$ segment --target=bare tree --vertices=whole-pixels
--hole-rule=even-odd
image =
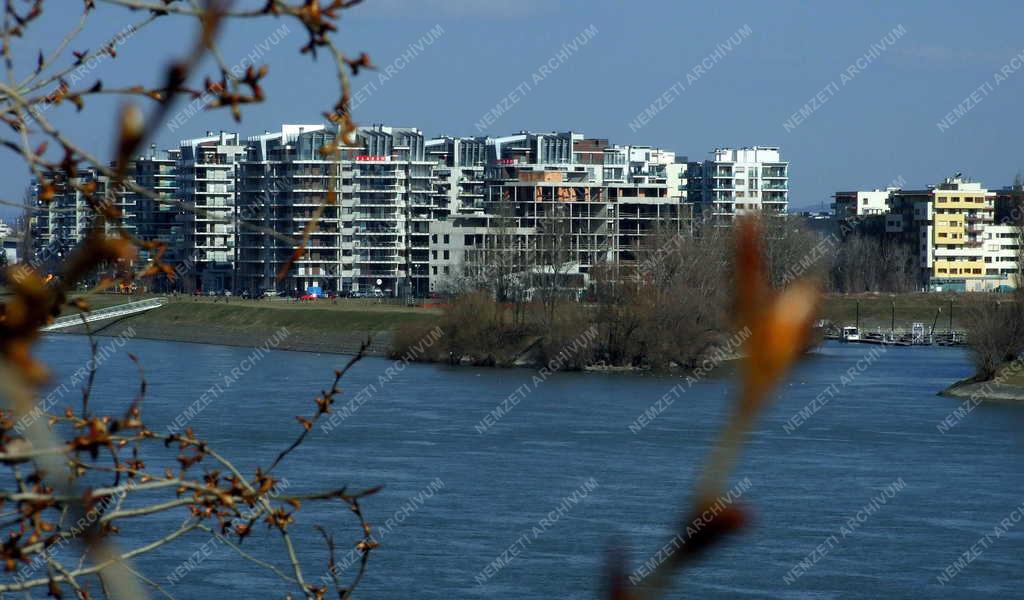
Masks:
[[[787,282],[795,266],[807,265],[806,269],[801,269],[808,275],[819,276],[827,267],[828,261],[818,256],[821,248],[819,236],[810,231],[795,217],[780,216],[763,219],[764,251],[769,280],[776,288]]]
[[[1024,351],[1024,290],[1021,286],[1024,269],[1024,213],[1018,209],[1012,215],[1017,219],[1013,223],[1016,240],[1016,274],[1014,280],[1014,293],[1006,298],[977,300],[969,304],[966,314],[966,321],[968,329],[968,341],[976,369],[974,380],[985,381],[995,378],[1005,365],[1019,359]]]
[[[640,254],[644,287],[641,296],[648,317],[641,332],[648,361],[657,366],[666,366],[670,361],[690,369],[728,330],[730,325],[727,316],[729,305],[728,292],[731,282],[731,271],[726,267],[732,239],[731,231],[721,228],[709,228],[696,235],[668,232],[652,239],[652,243]]]
[[[535,290],[543,307],[543,317],[545,325],[550,326],[554,321],[557,306],[568,299],[571,287],[565,278],[573,264],[572,242],[573,238],[568,206],[555,202],[548,208],[543,218],[538,219],[537,251],[533,253],[535,257],[535,264],[531,270],[532,290]]]
[[[898,241],[883,240],[872,236],[853,234],[841,241],[833,250],[829,279],[830,286],[833,291],[844,293],[854,293],[875,291],[886,292],[907,292],[917,289],[917,279],[912,247]]]
[[[7,76],[0,86],[0,117],[12,134],[0,142],[26,166],[37,183],[39,205],[3,201],[34,215],[53,200],[61,184],[84,196],[93,218],[84,240],[71,252],[53,252],[46,267],[58,276],[48,281],[39,262],[26,254],[26,262],[7,268],[11,295],[0,304],[0,393],[7,407],[0,414],[0,465],[5,471],[0,498],[8,507],[5,542],[0,552],[9,569],[38,564],[38,574],[0,584],[0,594],[44,589],[55,598],[71,593],[82,599],[93,597],[91,582],[110,598],[145,598],[144,585],[168,597],[170,593],[132,568],[132,558],[155,551],[194,530],[205,531],[237,550],[242,560],[253,559],[237,545],[252,533],[256,523],[265,523],[282,539],[285,551],[280,565],[255,561],[304,598],[323,598],[331,586],[338,598],[348,598],[361,579],[375,542],[359,501],[377,490],[269,494],[284,477],[278,473],[286,458],[303,443],[316,422],[330,413],[343,373],[362,356],[362,351],[334,375],[333,385],[316,397],[309,415],[297,417],[295,440],[270,464],[247,474],[190,430],[163,435],[147,427],[142,416],[146,385],[140,364],[139,392],[120,414],[99,414],[89,407],[93,376],[83,389],[81,409],[56,413],[37,404],[49,371],[31,352],[41,327],[70,307],[86,311],[91,294],[109,285],[124,285],[162,273],[173,277],[174,267],[161,261],[163,241],[141,239],[123,226],[121,211],[95,181],[79,182],[73,176],[89,168],[103,177],[108,190],[124,191],[183,210],[198,210],[138,184],[128,176],[129,164],[181,101],[198,101],[208,110],[223,109],[239,121],[244,106],[264,101],[267,65],[232,69],[223,60],[217,37],[228,21],[286,20],[308,34],[299,52],[315,57],[324,53],[333,61],[338,101],[323,113],[337,127],[339,139],[348,140],[355,129],[349,109],[349,75],[372,65],[366,53],[350,59],[331,38],[343,10],[359,0],[302,1],[268,0],[260,7],[235,9],[222,0],[167,1],[161,0],[31,0],[4,3],[2,51]],[[358,518],[360,569],[348,585],[328,564],[329,585],[307,579],[299,564],[308,544],[292,538],[303,502],[342,501]],[[116,59],[123,36],[159,27],[171,18],[195,23],[195,36],[172,49],[163,65],[157,56],[146,57],[162,71],[161,85],[108,86],[102,81],[75,88],[77,71],[97,61]],[[116,149],[111,157],[98,157],[53,124],[50,113],[71,108],[90,118],[95,98],[116,95],[123,102],[109,132]],[[181,511],[181,524],[161,532],[153,542],[127,550],[118,545],[119,523]],[[128,9],[140,18],[100,47],[78,51],[79,35],[99,20],[102,27],[118,9]],[[74,4],[82,9],[81,17],[62,39],[45,40],[35,29],[45,10],[66,11]],[[75,289],[109,266],[109,277],[84,297],[69,299]],[[17,73],[15,56],[24,39],[30,40],[34,67]],[[170,452],[180,467],[160,472],[145,465],[150,456]],[[297,249],[292,262],[303,255],[316,218],[299,241],[273,231],[266,232]],[[215,68],[198,87],[191,84],[208,56]],[[80,548],[73,556],[59,557],[51,550],[70,542]],[[325,157],[340,158],[337,145],[320,150]],[[151,251],[148,263],[138,264],[139,249]],[[323,200],[321,208],[335,201],[332,190]],[[138,499],[129,509],[122,504],[126,496]],[[325,535],[326,544],[333,555],[333,536]]]
[[[968,341],[976,369],[974,379],[978,381],[992,380],[1003,366],[1017,359],[1024,350],[1024,307],[1017,297],[1005,300],[978,300],[968,304],[965,316],[968,332]]]

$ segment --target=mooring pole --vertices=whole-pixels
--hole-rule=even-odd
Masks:
[[[856,303],[856,320],[855,325],[859,333],[859,300],[857,300]]]

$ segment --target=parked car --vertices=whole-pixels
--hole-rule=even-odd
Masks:
[[[267,289],[269,290],[264,290],[262,293],[263,297],[272,298],[272,297],[276,297],[280,295],[278,291]]]
[[[374,298],[381,298],[385,297],[385,295],[383,291],[379,289],[374,289],[372,294]]]
[[[318,299],[318,296],[315,294],[306,294],[301,296],[301,300],[306,301],[314,301]]]
[[[229,290],[224,290],[222,295],[225,297],[230,297],[233,295],[231,291]]]

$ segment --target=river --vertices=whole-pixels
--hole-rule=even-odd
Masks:
[[[626,553],[633,569],[650,559],[671,536],[670,525],[689,494],[706,453],[730,406],[732,383],[724,378],[688,384],[681,377],[570,373],[539,377],[535,371],[461,368],[414,364],[398,370],[390,360],[368,357],[345,378],[340,405],[361,396],[330,432],[317,426],[309,440],[279,468],[293,491],[384,485],[383,491],[361,503],[373,526],[386,529],[357,598],[599,598],[605,555],[613,545]],[[753,513],[752,524],[684,572],[674,598],[928,598],[1022,597],[1020,577],[1024,563],[1024,468],[1024,405],[982,404],[944,433],[938,426],[962,401],[935,396],[937,391],[972,371],[965,351],[945,348],[892,348],[883,353],[871,347],[828,343],[796,369],[755,427],[733,480],[739,502]],[[162,430],[210,388],[222,388],[188,424],[248,473],[271,460],[300,430],[293,416],[312,413],[313,399],[347,357],[278,351],[246,363],[252,349],[130,339],[99,366],[95,407],[124,407],[136,392],[136,371],[126,352],[138,355],[149,384],[143,415],[151,428]],[[222,546],[207,547],[195,568],[176,578],[174,570],[203,547],[209,536],[197,533],[136,560],[135,567],[179,598],[280,597],[294,589]],[[343,549],[359,538],[354,516],[340,504],[303,506],[295,529],[306,577],[316,583],[325,572],[327,554],[310,525],[315,521],[332,532]],[[86,340],[76,336],[49,336],[40,343],[39,353],[54,369],[58,387],[88,358]],[[174,528],[185,516],[182,509],[144,524],[126,521],[121,544],[126,548],[143,544]],[[244,547],[287,568],[278,539],[261,527]],[[162,468],[175,454],[155,446],[149,468]],[[679,384],[672,403],[657,401]],[[956,566],[972,546],[981,553]],[[72,391],[57,406],[79,402]]]

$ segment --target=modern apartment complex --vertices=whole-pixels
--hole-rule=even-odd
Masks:
[[[1010,222],[996,220],[996,192],[987,190],[979,183],[966,180],[958,175],[926,189],[910,190],[889,187],[883,199],[877,190],[870,192],[840,192],[835,195],[835,213],[838,219],[860,218],[861,223],[877,219],[876,227],[860,227],[859,231],[869,231],[903,242],[912,248],[922,288],[938,291],[983,291],[1018,285],[1018,253],[1021,242],[1018,228]],[[865,198],[876,207],[884,206],[880,213],[873,207],[860,212]]]
[[[237,289],[237,264],[235,186],[237,165],[246,152],[236,133],[208,132],[204,137],[181,141],[176,159],[176,195],[185,207],[181,217],[185,251],[183,258],[190,266],[191,279],[202,289]]]
[[[205,136],[181,141],[177,149],[162,151],[153,148],[131,164],[128,177],[155,192],[164,202],[125,190],[108,194],[123,212],[125,224],[142,239],[164,242],[163,261],[183,265],[178,280],[162,284],[180,290],[379,292],[390,296],[421,295],[450,288],[498,256],[513,256],[518,278],[560,277],[564,286],[585,287],[595,265],[629,266],[639,259],[638,251],[661,233],[692,229],[695,208],[723,216],[756,210],[785,212],[788,190],[788,164],[781,161],[778,149],[759,147],[715,151],[712,160],[693,164],[671,151],[645,146],[620,145],[574,132],[522,132],[500,137],[427,137],[417,128],[376,125],[357,129],[352,144],[337,146],[333,130],[321,124],[285,124],[280,130],[243,138],[233,132],[208,132]],[[69,183],[56,173],[47,178],[57,184],[57,197],[51,202],[36,201],[40,209],[31,219],[36,253],[51,245],[61,255],[79,241],[91,218],[82,187],[94,180],[101,196],[106,195],[105,178],[86,170]]]
[[[116,201],[122,211],[125,225],[134,229],[133,199],[110,192],[107,177],[92,170],[82,170],[70,176],[62,172],[49,172],[45,176],[49,186],[49,199],[41,199],[38,187],[33,189],[33,202],[37,208],[29,217],[30,231],[39,263],[44,265],[61,260],[70,254],[73,248],[82,241],[93,222],[95,213],[90,207],[90,201],[96,204],[106,201]]]
[[[494,140],[484,177],[486,190],[481,211],[457,215],[431,224],[431,291],[443,291],[460,286],[461,280],[494,277],[493,264],[505,265],[516,277],[572,289],[586,288],[592,268],[599,264],[633,265],[642,246],[660,232],[676,232],[691,227],[691,210],[685,202],[685,162],[676,161],[675,153],[647,147],[616,146],[603,139],[590,139],[573,132],[542,134],[524,132]]]
[[[713,151],[710,158],[700,162],[689,162],[687,175],[689,198],[702,222],[728,224],[738,215],[750,212],[758,212],[770,214],[785,214],[788,208],[789,190],[789,163],[782,160],[779,148],[755,146],[740,148],[720,148]]]
[[[378,289],[390,295],[425,293],[428,288],[428,224],[447,215],[453,200],[462,196],[441,193],[435,185],[437,162],[426,159],[424,137],[418,129],[377,126],[357,130],[354,144],[340,148],[338,157],[323,156],[321,149],[334,143],[334,135],[321,125],[285,125],[281,131],[249,138],[247,157],[241,162],[239,192],[240,288],[254,290],[282,287],[289,290],[364,291]],[[275,278],[289,262],[295,249],[286,239],[297,239],[308,238],[307,250],[280,284]],[[335,202],[321,206],[329,192],[334,194]]]
[[[169,264],[180,264],[186,262],[185,243],[184,211],[172,202],[177,196],[177,170],[178,150],[160,150],[151,145],[149,152],[133,161],[129,168],[129,179],[140,186],[155,192],[157,196],[168,202],[160,202],[146,195],[127,190],[120,192],[125,197],[123,203],[132,206],[133,210],[130,220],[134,222],[135,232],[140,239],[160,242],[163,246],[162,261]],[[181,282],[161,278],[155,285],[161,290],[182,289]],[[140,259],[147,262],[157,251],[143,248],[140,252]]]

